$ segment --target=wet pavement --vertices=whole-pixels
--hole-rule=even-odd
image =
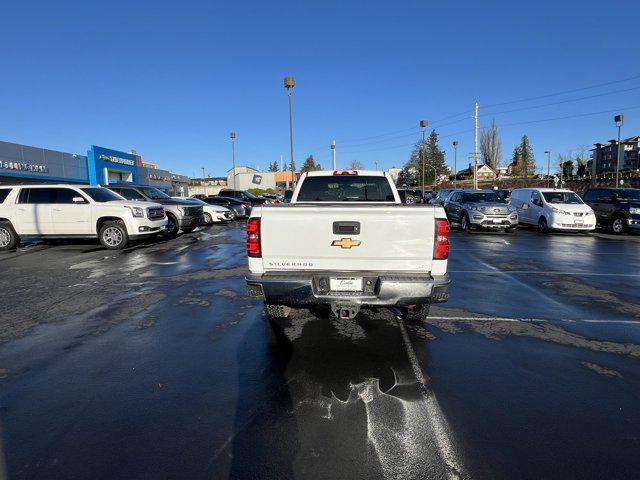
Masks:
[[[0,478],[19,479],[233,479],[616,478],[637,478],[640,456],[640,236],[544,235],[526,229],[511,235],[452,233],[450,302],[432,308],[432,318],[423,325],[404,324],[387,311],[365,312],[352,322],[316,317],[301,309],[286,321],[271,323],[262,316],[261,303],[245,296],[244,231],[240,223],[184,235],[172,241],[139,244],[121,252],[107,252],[94,243],[31,245],[0,257],[2,307],[0,314]]]

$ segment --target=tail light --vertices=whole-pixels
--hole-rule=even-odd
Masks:
[[[435,219],[435,226],[434,251],[433,257],[434,259],[443,260],[448,258],[450,247],[450,243],[449,239],[450,233],[450,227],[449,222],[445,219]]]
[[[248,257],[261,257],[261,250],[260,227],[260,218],[254,218],[249,218],[247,225],[247,253]]]
[[[333,175],[352,175],[357,176],[358,174],[359,173],[355,170],[351,171],[344,170],[342,171],[334,170],[333,173]]]

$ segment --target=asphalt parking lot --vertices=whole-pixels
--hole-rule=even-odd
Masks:
[[[452,233],[450,302],[432,308],[432,318],[425,325],[407,325],[386,311],[363,313],[354,321],[318,318],[302,310],[280,324],[270,324],[262,315],[260,303],[245,296],[245,252],[243,224],[218,225],[168,241],[138,244],[123,251],[106,251],[94,243],[32,244],[0,257],[2,308],[0,312],[0,459],[8,479],[247,479],[602,478],[637,478],[640,461],[640,236],[542,234],[522,229],[514,235]]]

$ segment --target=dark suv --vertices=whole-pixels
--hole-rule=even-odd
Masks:
[[[615,234],[621,234],[629,229],[640,230],[640,189],[622,188],[590,188],[585,191],[583,195],[583,201],[593,209],[596,216],[597,224],[608,229]]]
[[[259,197],[250,193],[251,192],[241,190],[223,189],[218,194],[218,196],[235,198],[235,199],[251,203],[252,206],[261,205],[267,202],[267,200]]]
[[[109,189],[129,200],[147,201],[157,203],[163,205],[168,219],[168,224],[165,234],[168,236],[176,236],[180,230],[186,233],[192,232],[197,227],[205,224],[203,208],[201,205],[196,205],[186,200],[177,200],[172,198],[157,188],[148,186],[137,186],[116,184],[107,186]]]

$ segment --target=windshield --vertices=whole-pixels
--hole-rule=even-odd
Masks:
[[[379,176],[357,176],[353,175],[335,176],[315,176],[307,177],[303,182],[297,198],[298,202],[308,201],[313,202],[385,202],[394,202],[395,199],[389,183],[385,177]]]
[[[573,192],[554,191],[550,192],[542,192],[543,195],[546,202],[552,204],[583,204],[582,200],[580,199],[578,195]]]
[[[498,195],[492,191],[490,192],[464,193],[463,202],[470,203],[493,203],[500,202]]]
[[[151,199],[159,200],[162,199],[171,199],[171,197],[158,189],[154,187],[140,187],[140,189],[143,193],[146,196]]]
[[[640,189],[622,189],[624,190],[619,190],[615,192],[620,200],[640,200]]]
[[[106,188],[93,187],[91,188],[81,188],[82,192],[86,193],[87,195],[95,201],[100,203],[112,201],[121,201],[125,198],[117,194]]]

